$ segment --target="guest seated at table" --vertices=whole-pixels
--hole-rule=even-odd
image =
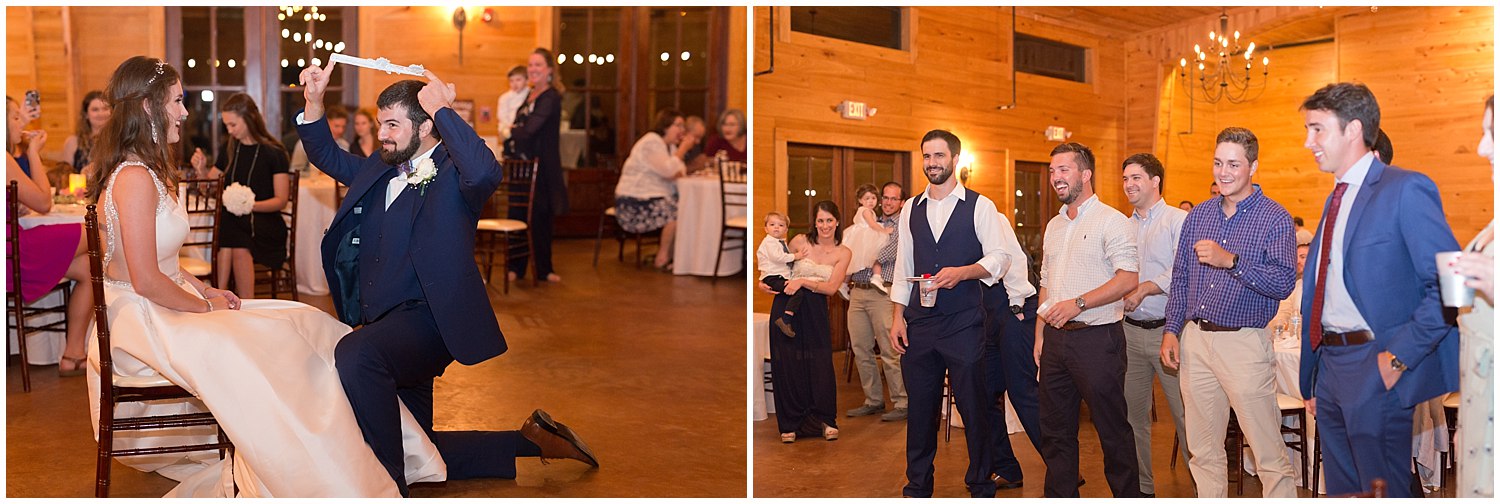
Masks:
[[[372,112],[365,108],[361,108],[353,112],[354,141],[350,144],[348,152],[360,157],[368,157],[377,151],[378,142],[375,131],[376,121]]]
[[[111,108],[102,91],[94,90],[87,93],[83,100],[76,128],[76,133],[65,139],[63,147],[63,159],[65,163],[69,163],[73,173],[81,173],[89,163],[91,151],[100,131],[111,115]]]
[[[707,161],[711,160],[708,156],[703,156],[705,143],[704,140],[707,135],[706,125],[702,117],[694,115],[685,118],[685,137],[690,136],[695,140],[692,148],[687,150],[683,157],[690,169],[695,170],[702,168]]]
[[[720,152],[724,152],[725,159],[730,161],[747,162],[747,145],[746,130],[747,124],[744,113],[738,109],[729,109],[720,115],[718,122],[718,131],[719,135],[711,137],[703,149],[703,155],[711,160],[716,158]]]
[[[31,166],[43,166],[40,150],[34,151],[27,148],[30,140],[30,134],[21,134],[25,126],[40,117],[40,105],[22,107],[11,97],[7,95],[7,129],[13,133],[7,136],[6,152],[17,162],[23,173],[29,176],[32,172]],[[18,111],[11,117],[11,109]]]
[[[330,130],[337,145],[343,150],[348,152],[352,145],[344,138],[349,119],[349,111],[341,105],[332,105],[325,110]],[[310,165],[305,147],[299,139],[293,150],[290,165],[291,170],[297,173],[305,175],[311,173]]]
[[[19,238],[23,248],[19,256],[20,264],[8,264],[7,268],[20,268],[21,286],[10,285],[7,277],[7,293],[19,287],[23,303],[30,304],[45,296],[64,278],[76,281],[68,304],[66,341],[59,364],[59,375],[66,377],[82,375],[86,364],[85,337],[91,318],[92,287],[84,243],[81,239],[81,224],[65,224],[41,225],[21,230]],[[17,197],[23,212],[46,213],[52,209],[52,188],[44,170],[35,170],[29,175],[23,172],[14,157],[6,156],[7,182],[17,182]],[[23,122],[21,109],[13,99],[7,96],[7,138],[9,144],[16,144],[23,136],[30,137],[26,154],[37,161],[47,139],[45,130],[21,131]]]
[[[1191,211],[1194,206],[1193,202],[1186,200],[1184,200],[1179,203],[1178,207],[1186,211]]]
[[[642,233],[661,230],[660,246],[653,265],[663,271],[670,271],[676,227],[677,213],[676,179],[684,176],[686,168],[683,156],[692,147],[695,140],[685,134],[685,122],[681,113],[671,109],[663,109],[657,113],[653,129],[638,140],[624,164],[620,178],[615,189],[617,218],[622,229],[630,233]]]
[[[1302,295],[1302,282],[1305,265],[1311,241],[1312,236],[1303,237],[1300,233],[1297,237],[1298,244],[1297,249],[1297,281],[1290,296],[1280,302],[1277,314],[1269,326],[1274,330],[1272,337],[1279,336],[1282,331],[1286,331],[1288,335],[1300,339],[1300,335],[1295,332],[1300,329],[1300,310]],[[1298,317],[1298,324],[1292,324],[1293,317]]]
[[[224,173],[225,193],[219,216],[219,237],[220,247],[217,286],[228,287],[232,276],[235,294],[242,298],[251,298],[254,294],[254,264],[260,264],[272,269],[279,269],[287,258],[287,224],[279,213],[286,205],[290,196],[289,164],[284,146],[268,133],[262,116],[253,100],[245,93],[238,93],[226,99],[221,109],[221,116],[228,134],[225,145],[212,166],[208,166],[206,156],[196,149],[191,161],[198,178],[217,178]],[[250,211],[239,213],[231,207],[231,188],[237,185],[249,188],[254,194]]]

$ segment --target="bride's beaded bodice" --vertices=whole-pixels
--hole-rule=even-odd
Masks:
[[[178,254],[190,231],[189,221],[185,209],[172,198],[162,180],[141,162],[125,161],[111,174],[100,200],[104,213],[105,240],[103,262],[105,270],[105,283],[119,287],[131,287],[125,261],[114,262],[115,258],[125,258],[125,252],[120,230],[120,219],[114,196],[115,180],[121,172],[132,166],[142,167],[150,175],[154,183],[156,200],[154,225],[156,233],[156,259],[161,272],[180,284],[185,281],[180,273]],[[138,198],[147,197],[147,194],[131,194],[124,197]]]

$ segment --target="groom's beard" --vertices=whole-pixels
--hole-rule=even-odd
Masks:
[[[386,164],[395,166],[410,160],[417,154],[420,144],[416,135],[413,135],[407,146],[397,151],[386,151],[383,147],[380,153],[381,159]]]

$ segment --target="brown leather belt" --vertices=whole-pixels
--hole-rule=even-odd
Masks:
[[[852,281],[848,283],[852,288],[857,289],[877,289],[876,284],[869,282],[856,282]],[[890,287],[887,283],[885,287]]]
[[[1094,327],[1097,327],[1086,323],[1074,320],[1066,323],[1060,328],[1061,330],[1072,331]]]
[[[1139,321],[1128,317],[1124,317],[1123,320],[1127,323],[1147,330],[1160,328],[1165,325],[1165,319],[1160,319],[1148,321]]]
[[[1340,333],[1329,331],[1325,329],[1320,342],[1320,346],[1351,346],[1365,344],[1374,340],[1372,332],[1368,330],[1360,330]]]
[[[1241,330],[1241,327],[1237,327],[1221,326],[1200,318],[1196,318],[1191,321],[1198,324],[1201,330],[1212,332],[1233,332]]]

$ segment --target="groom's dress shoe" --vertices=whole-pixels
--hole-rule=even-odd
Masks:
[[[548,459],[572,459],[584,462],[595,468],[599,468],[599,463],[585,443],[568,427],[552,420],[546,412],[538,409],[521,425],[520,432],[525,438],[538,446],[541,452],[540,456],[544,462]]]

